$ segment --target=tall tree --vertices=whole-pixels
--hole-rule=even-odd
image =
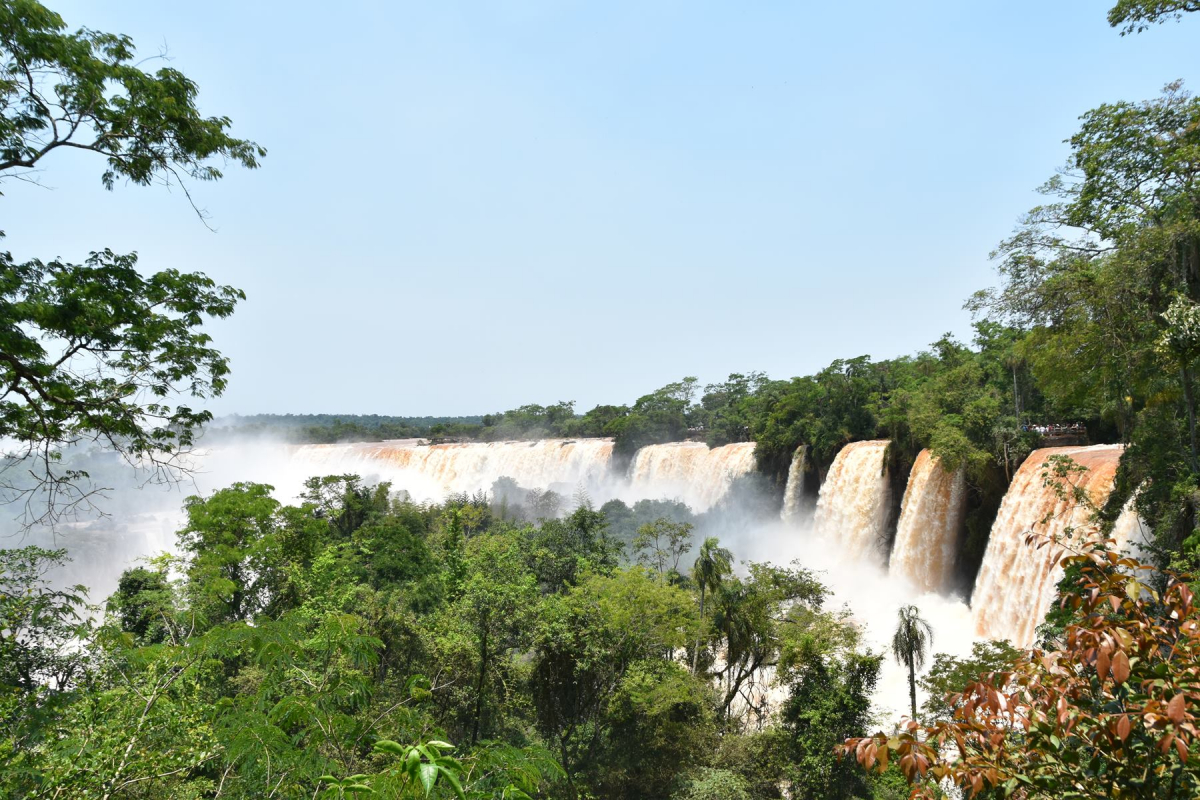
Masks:
[[[933,630],[931,625],[920,616],[919,610],[915,605],[902,606],[898,611],[898,624],[892,640],[891,648],[894,659],[908,670],[911,708],[911,718],[916,719],[917,710],[916,699],[916,671],[923,667],[933,640]]]
[[[1188,328],[1200,296],[1200,101],[1173,82],[1153,101],[1107,103],[1084,114],[1079,131],[1069,140],[1071,151],[1067,167],[1041,188],[1051,201],[1028,212],[1015,234],[998,248],[1001,289],[977,294],[969,305],[1029,332],[1017,350],[1030,364],[1032,373],[1047,401],[1062,409],[1085,408],[1114,428],[1131,445],[1122,461],[1122,490],[1114,498],[1121,501],[1141,485],[1136,506],[1163,544],[1175,549],[1193,531],[1197,505],[1192,488],[1200,478],[1195,421],[1197,415],[1195,351]]]
[[[80,265],[59,260],[18,262],[10,253],[0,252],[0,437],[14,443],[0,454],[0,502],[25,499],[28,521],[54,517],[94,497],[85,472],[62,465],[63,448],[95,441],[119,451],[128,462],[152,465],[158,478],[174,477],[177,459],[211,415],[171,399],[178,395],[204,398],[223,393],[229,364],[202,329],[204,319],[228,317],[244,293],[199,274],[165,270],[147,277],[138,269],[136,255],[101,249]],[[266,151],[253,142],[231,136],[228,117],[204,117],[196,107],[197,85],[178,71],[165,66],[152,73],[141,68],[130,37],[84,29],[69,33],[63,18],[33,0],[0,0],[0,180],[34,180],[50,154],[71,149],[97,154],[105,163],[100,181],[111,190],[117,182],[178,184],[187,192],[186,179],[206,181],[222,178],[221,161],[255,169]]]
[[[673,581],[679,577],[679,561],[691,548],[690,537],[694,526],[689,522],[675,522],[665,518],[659,518],[640,527],[632,543],[634,551],[638,553],[637,562],[653,569],[662,581]]]
[[[191,496],[185,502],[187,524],[178,534],[180,549],[192,556],[187,568],[187,589],[194,610],[203,622],[212,625],[240,620],[250,622],[270,603],[273,585],[278,583],[276,556],[279,547],[277,512],[281,504],[269,495],[273,487],[264,484],[237,483],[206,498]]]
[[[707,537],[701,546],[693,566],[692,577],[699,593],[699,611],[702,631],[705,618],[707,595],[719,589],[725,577],[731,573],[732,569],[733,554],[729,549],[721,547],[717,537]],[[693,675],[697,671],[700,646],[700,639],[698,638],[693,652],[692,665]]]

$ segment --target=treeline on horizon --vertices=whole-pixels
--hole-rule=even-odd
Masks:
[[[571,400],[544,406],[535,404],[477,417],[392,417],[373,415],[260,415],[220,418],[213,431],[293,430],[295,442],[374,441],[389,438],[423,438],[430,442],[527,440],[545,438],[611,437],[618,455],[627,458],[646,445],[689,440],[704,441],[710,448],[747,440],[755,442],[761,472],[779,477],[785,474],[797,446],[807,445],[810,468],[823,474],[841,448],[849,442],[880,437],[892,439],[915,451],[931,446],[949,467],[968,466],[975,474],[993,464],[1013,470],[1043,437],[1031,428],[1038,423],[1067,420],[1084,423],[1094,442],[1117,439],[1119,430],[1100,407],[1045,393],[1025,353],[1029,333],[980,319],[970,347],[947,335],[918,355],[874,362],[867,356],[837,360],[815,375],[775,381],[760,372],[730,375],[726,381],[701,386],[695,377],[686,377],[638,398],[632,405],[600,405],[580,415]]]
[[[429,437],[431,429],[441,426],[476,426],[483,422],[483,416],[432,416],[410,417],[381,415],[337,414],[231,414],[217,418],[207,426],[205,434],[210,441],[236,436],[272,435],[297,444],[372,441]]]
[[[575,413],[574,402],[526,406],[468,421],[439,421],[417,435],[428,441],[496,441],[545,438],[613,437],[617,463],[627,463],[641,446],[694,439],[716,447],[736,442],[755,441],[758,469],[781,495],[796,448],[806,446],[807,491],[814,493],[840,448],[853,441],[886,437],[894,443],[888,456],[898,499],[903,493],[903,480],[921,448],[930,448],[948,469],[964,468],[968,483],[966,527],[960,575],[969,586],[983,554],[992,520],[1012,475],[1029,453],[1045,441],[1033,425],[1054,422],[1082,422],[1092,443],[1120,441],[1123,421],[1111,412],[1104,386],[1091,395],[1061,391],[1062,378],[1055,366],[1040,360],[1037,345],[1045,331],[1026,330],[979,318],[969,346],[947,335],[917,355],[877,361],[865,356],[837,361],[814,375],[774,381],[761,372],[730,375],[726,381],[702,386],[690,376],[638,398],[632,405],[600,405],[582,414]],[[318,441],[331,441],[334,427],[301,429],[324,431]]]

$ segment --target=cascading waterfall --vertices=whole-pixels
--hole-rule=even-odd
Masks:
[[[684,442],[646,446],[637,451],[627,476],[615,476],[611,469],[613,440],[594,438],[425,445],[416,440],[336,445],[306,445],[296,449],[291,464],[309,475],[354,473],[368,480],[388,480],[396,490],[405,490],[417,501],[438,501],[450,493],[488,491],[499,477],[508,477],[526,489],[555,489],[568,495],[580,486],[597,502],[616,497],[632,502],[642,499],[677,498],[699,513],[708,509],[725,495],[733,481],[755,470],[754,443],[737,443],[710,449],[704,443]]]
[[[629,499],[676,498],[688,504],[695,512],[706,511],[725,495],[733,481],[752,472],[755,467],[754,442],[734,443],[711,449],[701,442],[677,442],[645,446],[638,450],[630,467],[628,491],[621,494]]]
[[[796,450],[790,465],[785,487],[783,506],[781,512],[781,519],[785,522],[795,522],[801,517],[803,509],[803,497],[805,470],[808,447],[801,444]]]
[[[889,440],[873,440],[849,443],[837,454],[819,493],[815,521],[816,532],[823,539],[836,543],[844,558],[851,560],[878,561],[882,559],[880,544],[886,533],[889,490],[884,464]]]
[[[1033,645],[1037,627],[1051,606],[1062,571],[1059,564],[1065,545],[1096,534],[1096,525],[1089,520],[1090,512],[1056,490],[1054,483],[1043,478],[1043,465],[1052,455],[1068,456],[1086,470],[1071,478],[1071,483],[1087,492],[1093,504],[1102,506],[1111,491],[1122,449],[1122,445],[1099,445],[1087,447],[1055,447],[1036,450],[1030,454],[1017,472],[1003,500],[993,527],[972,597],[972,615],[977,633],[985,638],[1010,640],[1018,648]],[[1049,544],[1039,549],[1025,541],[1030,532],[1060,544]]]
[[[1137,512],[1135,504],[1138,494],[1134,493],[1123,506],[1122,511],[1115,522],[1110,538],[1114,540],[1114,548],[1118,551],[1123,551],[1136,558],[1146,560],[1152,556],[1147,547],[1153,543],[1153,536],[1149,527]]]
[[[487,491],[499,477],[509,477],[525,488],[548,488],[557,486],[569,492],[580,486],[590,492],[601,493],[608,480],[613,444],[611,439],[546,440],[422,445],[415,440],[339,445],[308,445],[298,448],[292,459],[293,464],[313,474],[356,473],[366,478],[392,481],[394,489],[407,491],[417,500],[440,500],[449,493]]]
[[[965,512],[965,473],[960,469],[949,473],[926,448],[919,453],[911,471],[902,504],[895,542],[890,561],[890,572],[909,581],[920,591],[944,593],[952,587],[959,535]]]

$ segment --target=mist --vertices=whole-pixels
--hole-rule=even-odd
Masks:
[[[682,561],[689,567],[700,541],[713,535],[734,552],[741,573],[749,562],[798,565],[814,572],[831,592],[826,608],[846,608],[871,651],[887,654],[898,607],[914,603],[935,629],[932,651],[967,656],[975,639],[970,610],[963,598],[920,591],[909,581],[888,573],[882,552],[869,559],[846,543],[864,535],[827,523],[816,525],[812,506],[781,521],[781,493],[753,469],[753,446],[743,444],[711,449],[696,443],[651,446],[640,451],[624,471],[613,468],[611,440],[550,440],[422,447],[414,440],[342,445],[293,445],[271,436],[231,434],[190,454],[178,479],[166,484],[147,482],[149,475],[122,463],[113,454],[91,451],[70,454],[69,463],[88,468],[95,486],[107,489],[96,501],[103,511],[53,525],[22,527],[19,508],[6,507],[0,534],[4,546],[65,547],[72,561],[50,577],[60,586],[83,584],[92,603],[101,604],[114,591],[121,572],[156,554],[176,551],[176,533],[185,524],[184,500],[191,495],[207,496],[236,482],[267,483],[280,503],[295,503],[308,476],[357,473],[367,485],[388,481],[394,494],[420,502],[442,502],[452,494],[488,492],[493,502],[507,501],[516,518],[566,514],[581,500],[599,506],[613,499],[637,507],[638,501],[652,501],[645,509],[695,524],[692,550]],[[874,698],[877,722],[885,726],[907,713],[907,672],[887,655]],[[853,480],[845,485],[846,498],[827,496],[823,504],[861,501]]]
[[[128,464],[115,453],[97,448],[73,448],[64,452],[61,468],[86,470],[89,477],[78,482],[83,491],[93,493],[88,502],[67,511],[54,523],[29,521],[44,514],[46,499],[41,494],[0,505],[0,548],[18,548],[32,545],[48,549],[65,549],[71,561],[47,576],[55,587],[84,585],[90,604],[102,604],[115,589],[121,572],[154,555],[176,552],[176,534],[185,524],[184,501],[190,496],[204,496],[237,482],[258,482],[273,485],[275,498],[288,503],[297,497],[304,481],[304,470],[291,465],[291,447],[275,437],[256,436],[237,439],[228,437],[217,446],[201,446],[179,458],[178,467],[167,472]]]

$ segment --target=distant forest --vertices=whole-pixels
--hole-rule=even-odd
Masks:
[[[226,435],[265,434],[280,435],[293,443],[328,443],[428,437],[433,429],[480,426],[485,418],[481,416],[442,417],[407,417],[380,415],[332,414],[263,414],[244,415],[234,414],[216,419],[208,428],[208,436],[218,439]]]

